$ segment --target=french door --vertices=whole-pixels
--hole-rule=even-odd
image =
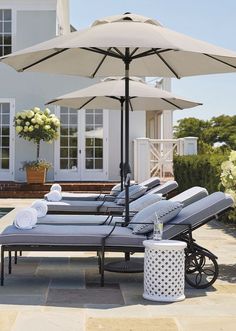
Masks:
[[[3,181],[14,180],[14,134],[13,119],[15,111],[15,105],[14,100],[10,99],[0,99],[0,180]]]
[[[58,107],[56,111],[57,115],[60,119],[61,123],[60,132],[60,137],[55,144],[55,165],[54,178],[58,181],[87,181],[92,180],[97,181],[102,180],[106,180],[108,171],[107,168],[107,153],[108,149],[107,146],[108,142],[107,135],[108,126],[107,111],[98,109],[78,110],[65,107]]]

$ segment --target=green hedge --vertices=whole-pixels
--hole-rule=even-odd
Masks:
[[[220,185],[221,163],[228,159],[228,155],[218,154],[212,154],[206,155],[200,154],[202,155],[182,156],[175,156],[173,165],[174,167],[174,173],[175,179],[179,185],[178,191],[181,192],[193,186],[201,186],[207,189],[209,193],[220,190],[224,191],[224,188]],[[231,223],[236,225],[236,207],[234,209],[226,213],[220,217],[220,220],[227,223]]]
[[[178,156],[174,156],[174,176],[179,185],[179,193],[193,186],[201,186],[206,188],[209,193],[219,190],[220,178],[221,169],[220,167],[222,162],[226,160],[228,157],[227,155],[215,154],[209,155],[200,155]]]

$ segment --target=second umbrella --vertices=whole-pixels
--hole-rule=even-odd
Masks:
[[[125,100],[125,80],[121,77],[109,77],[100,82],[85,88],[60,96],[57,98],[48,102],[47,104],[53,104],[77,109],[88,108],[98,108],[114,110],[121,109],[121,137],[120,166],[121,188],[123,190],[123,182],[124,178],[123,163],[123,108]],[[194,102],[177,96],[171,93],[149,85],[145,83],[143,79],[135,77],[129,78],[130,84],[130,91],[129,102],[131,111],[137,110],[142,111],[151,111],[172,110],[190,108],[201,105],[201,103]]]

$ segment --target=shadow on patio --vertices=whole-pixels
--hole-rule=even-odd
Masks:
[[[97,261],[96,256],[86,256],[86,252],[83,257],[39,257],[35,256],[25,257],[19,257],[17,265],[13,265],[12,275],[5,275],[5,286],[0,288],[0,304],[45,306],[64,307],[74,307],[106,309],[124,306],[135,305],[165,305],[170,303],[153,302],[142,299],[143,289],[143,273],[127,274],[105,272],[105,287],[100,287],[100,276],[98,272]],[[198,290],[190,288],[186,286],[186,298],[193,298],[206,296],[208,292],[215,292],[214,287],[204,290]],[[107,258],[107,262],[119,260],[122,258]],[[143,260],[138,257],[136,261]]]

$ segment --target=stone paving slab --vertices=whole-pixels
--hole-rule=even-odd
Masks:
[[[121,331],[119,330],[126,331],[155,331],[159,330],[172,331],[178,331],[179,329],[174,318],[152,318],[148,319],[136,318],[97,318],[89,317],[86,321],[85,331],[90,331],[98,330],[105,331]]]
[[[105,288],[98,287],[82,289],[50,289],[48,293],[46,305],[58,306],[73,307],[82,306],[88,304],[98,305],[102,304],[111,305],[124,305],[123,297],[119,287],[117,286],[110,286]]]

